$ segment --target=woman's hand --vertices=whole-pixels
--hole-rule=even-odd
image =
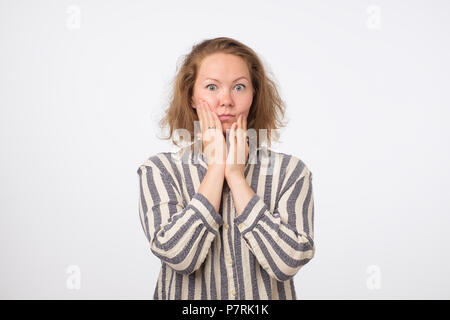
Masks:
[[[196,105],[197,114],[200,121],[202,146],[202,151],[205,155],[207,159],[208,167],[212,165],[216,166],[217,165],[225,167],[226,157],[226,142],[222,132],[222,125],[220,120],[216,114],[211,109],[208,103],[201,98]],[[209,127],[216,127],[213,129],[209,129]]]
[[[237,121],[232,124],[229,134],[230,145],[227,154],[226,164],[225,171],[225,179],[229,181],[234,178],[245,178],[245,168],[249,153],[249,147],[247,141],[247,118],[242,114],[238,117]]]

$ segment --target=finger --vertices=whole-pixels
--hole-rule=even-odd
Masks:
[[[207,138],[206,140],[209,141],[209,137],[211,135],[206,133],[211,131],[209,129],[210,125],[210,122],[208,114],[207,106],[206,106],[204,101],[202,99],[200,102],[202,112],[203,128],[203,132]]]
[[[240,134],[240,139],[244,138],[243,137],[243,127],[244,129],[243,121],[243,117],[244,117],[241,113],[240,118],[239,124]]]
[[[242,115],[242,125],[241,127],[243,131],[243,135],[245,139],[247,128],[247,119],[245,115]]]
[[[199,106],[201,117],[201,123],[202,139],[203,141],[208,142],[211,140],[211,136],[210,131],[208,128],[209,126],[209,122],[207,114],[207,111],[203,102],[201,101],[200,100]]]
[[[202,135],[204,134],[204,125],[205,127],[204,113],[201,104],[202,103],[198,103],[196,107],[198,116],[199,118],[200,123],[200,127]]]
[[[248,147],[248,142],[247,138],[248,140],[247,133],[247,115],[244,115],[244,120],[243,118],[244,126],[244,140],[246,144],[247,149]]]
[[[215,122],[213,117],[212,114],[211,108],[207,102],[205,102],[205,107],[208,120],[208,127],[215,126]]]
[[[240,123],[241,115],[239,115],[236,122],[234,123],[236,130],[236,135],[237,139],[240,133],[239,128],[240,130]]]
[[[230,129],[229,136],[229,148],[228,152],[227,163],[232,164],[234,163],[235,155],[235,147],[236,149],[235,142],[235,133],[234,131],[235,123],[233,123]]]
[[[247,152],[246,150],[246,155],[250,154],[249,153],[249,139],[247,129],[247,114],[244,118],[244,139],[246,148]]]
[[[222,132],[222,127],[221,122],[216,113],[214,112],[212,112],[212,114],[216,128],[217,129],[221,132]]]
[[[202,100],[202,107],[204,111],[205,127],[205,132],[207,132],[207,141],[209,141],[212,139],[213,139],[214,130],[209,127],[212,127],[213,125],[212,117],[210,113],[209,106],[206,101]]]
[[[235,132],[234,127],[235,129],[235,124],[233,123],[230,129],[230,135],[229,133],[230,143],[230,151],[229,151],[231,163],[235,163],[235,155],[236,149],[235,136]]]
[[[241,164],[245,163],[245,151],[243,129],[242,130],[243,117],[241,114],[238,119],[238,123],[237,126],[238,126],[236,134],[237,155],[238,163]]]
[[[208,107],[205,101],[203,100],[200,101],[203,110],[204,122],[204,132],[210,132],[209,128],[211,125]]]
[[[245,160],[247,160],[249,152],[249,146],[247,140],[247,116],[245,115],[243,115],[243,130],[242,139],[245,149]]]
[[[237,129],[242,129],[242,115],[243,114],[239,115],[237,122]]]
[[[240,151],[239,134],[240,130],[239,126],[239,122],[238,121],[235,125],[234,130],[234,134],[235,140],[234,138],[235,146],[235,155],[234,157],[235,163],[239,163],[238,160],[239,162],[240,154],[239,156]]]

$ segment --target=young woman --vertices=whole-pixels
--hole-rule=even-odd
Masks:
[[[293,278],[300,268],[313,258],[315,251],[313,236],[314,208],[311,171],[298,157],[273,151],[264,146],[265,141],[270,147],[275,131],[281,123],[280,119],[284,114],[284,107],[273,81],[268,78],[260,60],[254,51],[242,43],[230,38],[222,37],[203,41],[195,46],[185,58],[175,80],[172,100],[160,124],[169,126],[172,142],[178,146],[174,136],[199,138],[176,152],[161,152],[148,158],[137,170],[140,181],[140,196],[139,209],[141,222],[151,250],[161,261],[161,267],[153,299],[297,299]],[[195,135],[194,125],[200,123],[200,133]]]

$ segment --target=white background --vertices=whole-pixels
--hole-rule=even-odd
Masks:
[[[181,58],[197,43],[208,38],[227,36],[242,41],[257,52],[278,83],[281,96],[286,103],[288,126],[281,131],[281,142],[273,149],[300,157],[313,172],[316,256],[294,277],[299,299],[450,299],[449,133],[449,30],[450,1],[109,1],[10,1],[0,0],[0,118],[1,142],[0,299],[152,299],[160,264],[150,250],[139,220],[137,167],[154,153],[174,150],[170,142],[158,139],[162,134],[156,124],[167,105],[171,82]],[[72,276],[79,276],[81,287],[77,289],[68,285]],[[73,265],[81,273],[71,274]]]

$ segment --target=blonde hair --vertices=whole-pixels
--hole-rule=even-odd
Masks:
[[[271,146],[273,141],[278,140],[279,134],[275,130],[287,125],[282,120],[285,114],[285,105],[279,95],[275,81],[269,78],[266,73],[263,64],[255,52],[250,48],[238,41],[227,37],[219,37],[212,39],[205,40],[193,46],[192,50],[184,58],[173,81],[173,89],[171,93],[169,106],[165,111],[165,115],[159,122],[160,129],[169,126],[169,136],[161,138],[165,140],[171,139],[173,144],[180,147],[174,136],[174,131],[178,129],[188,130],[191,136],[194,137],[194,121],[199,121],[196,111],[192,106],[192,98],[195,81],[202,61],[205,57],[215,53],[226,53],[241,57],[247,64],[254,91],[252,104],[249,110],[247,121],[247,130],[255,128],[258,148],[265,141],[261,140],[259,129],[267,129],[267,145]]]

